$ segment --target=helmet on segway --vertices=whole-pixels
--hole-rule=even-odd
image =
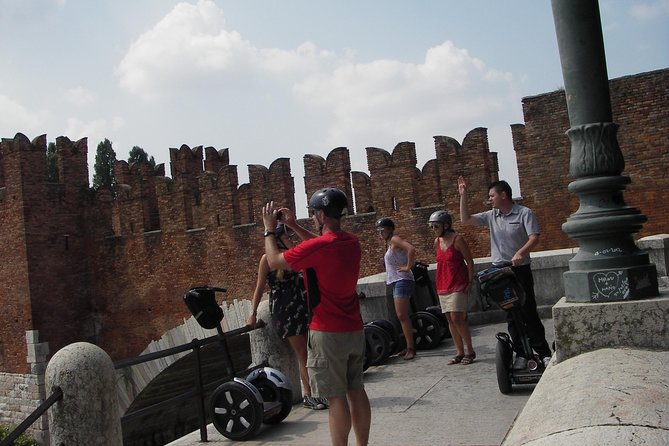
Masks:
[[[309,208],[315,210],[323,210],[326,216],[336,219],[340,219],[346,212],[348,201],[346,195],[341,190],[334,188],[324,188],[315,192],[311,197],[309,201]]]
[[[253,370],[245,379],[252,384],[256,382],[260,379],[266,379],[272,382],[277,388],[292,389],[289,381],[285,375],[277,369],[269,367],[263,367]]]
[[[435,222],[441,222],[444,226],[444,230],[450,229],[452,225],[452,218],[447,211],[439,210],[441,211],[436,211],[430,215],[428,222],[430,223]]]
[[[388,228],[394,231],[395,227],[395,225],[391,218],[384,217],[384,218],[379,219],[376,223],[377,228]]]

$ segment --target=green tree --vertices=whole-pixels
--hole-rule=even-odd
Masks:
[[[15,446],[39,446],[39,444],[36,440],[29,436],[24,433],[19,436],[12,444]],[[6,439],[9,435],[17,426],[8,426],[0,425],[0,440]]]
[[[138,146],[133,146],[129,153],[128,164],[137,163],[145,163],[150,165],[154,168],[156,165],[155,159],[152,155],[150,158],[146,151],[142,148]]]
[[[59,179],[57,164],[56,146],[54,142],[49,142],[47,149],[47,182],[58,183]]]
[[[98,144],[97,149],[94,168],[93,183],[93,188],[98,189],[103,186],[109,186],[113,191],[116,184],[116,180],[114,170],[114,165],[117,160],[116,155],[109,140],[105,138],[106,139]]]

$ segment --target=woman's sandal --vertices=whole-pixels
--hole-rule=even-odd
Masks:
[[[404,360],[410,360],[414,359],[415,355],[415,350],[413,349],[406,349],[405,355],[404,356]]]
[[[463,365],[468,365],[475,361],[476,355],[473,351],[471,354],[465,354],[462,359],[460,363]]]
[[[458,364],[462,362],[465,357],[465,355],[457,355],[452,358],[451,358],[447,364],[449,365]]]

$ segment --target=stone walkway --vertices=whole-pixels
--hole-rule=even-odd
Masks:
[[[495,332],[506,331],[506,324],[471,326],[477,359],[472,365],[447,365],[447,360],[455,354],[451,339],[446,339],[437,349],[420,351],[415,360],[406,362],[400,357],[391,357],[382,365],[369,368],[365,374],[366,387],[372,407],[372,422],[369,445],[388,446],[499,445],[533,390],[533,386],[515,387],[511,395],[502,395],[498,390],[495,371]],[[223,437],[211,424],[208,429],[208,445],[228,445],[323,446],[330,445],[327,411],[312,411],[296,405],[290,415],[279,425],[262,427],[257,436],[244,442],[236,442]],[[201,444],[199,430],[171,443],[170,446],[192,446]],[[553,321],[548,319],[544,320],[549,344],[553,339]],[[348,444],[354,445],[355,441],[352,433]]]

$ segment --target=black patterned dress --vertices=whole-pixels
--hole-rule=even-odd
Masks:
[[[271,316],[271,323],[280,338],[285,339],[289,337],[306,333],[308,320],[308,314],[305,293],[301,274],[288,270],[278,270],[267,273],[267,280],[270,287],[269,302],[269,308]]]

